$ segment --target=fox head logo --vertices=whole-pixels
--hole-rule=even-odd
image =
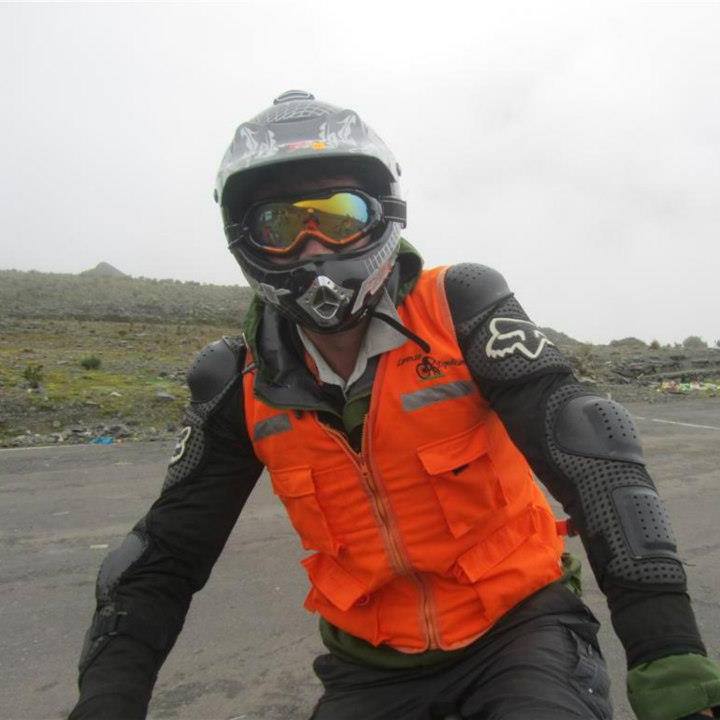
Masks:
[[[486,345],[486,353],[489,358],[499,359],[517,352],[531,360],[537,359],[546,345],[554,345],[532,322],[515,318],[498,318],[491,320],[489,327],[491,335]]]
[[[183,457],[186,450],[187,443],[192,433],[192,426],[185,426],[181,431],[176,441],[176,444],[169,462],[169,465],[173,465]]]

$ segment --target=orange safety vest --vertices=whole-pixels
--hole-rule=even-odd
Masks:
[[[305,548],[315,552],[301,561],[312,584],[304,606],[339,628],[374,645],[385,644],[411,654],[435,648],[450,650],[465,646],[488,630],[500,617],[532,593],[559,578],[562,545],[551,510],[528,465],[472,379],[459,348],[444,290],[444,267],[425,271],[398,309],[403,325],[431,343],[431,354],[425,355],[410,341],[380,357],[359,454],[354,451],[343,434],[322,423],[314,412],[295,413],[272,407],[254,395],[252,372],[244,376],[245,415],[256,455],[267,466],[275,493],[281,498]]]

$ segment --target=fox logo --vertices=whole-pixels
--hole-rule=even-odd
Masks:
[[[192,433],[192,426],[185,426],[181,431],[178,437],[171,457],[168,465],[172,465],[179,461],[184,455],[187,445],[187,443]]]
[[[486,346],[486,353],[489,358],[498,359],[518,352],[531,360],[537,359],[546,345],[554,345],[532,322],[515,318],[499,318],[493,318],[489,326],[491,334]]]

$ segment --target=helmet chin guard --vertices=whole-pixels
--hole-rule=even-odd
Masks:
[[[400,169],[388,147],[354,112],[315,100],[312,95],[303,91],[290,91],[277,98],[272,106],[238,128],[219,170],[215,196],[221,206],[229,247],[250,285],[261,299],[295,322],[317,332],[331,333],[353,327],[376,302],[397,258],[405,210],[398,184]],[[385,207],[398,207],[402,212],[390,212],[373,232],[368,242],[353,250],[353,244],[340,251],[279,263],[244,240],[244,229],[238,226],[252,200],[260,182],[278,181],[285,186],[294,179],[301,181],[337,177],[341,175],[357,178],[360,189],[383,200]]]
[[[400,244],[400,226],[392,221],[377,239],[355,252],[317,255],[300,260],[290,265],[274,265],[271,261],[237,249],[237,245],[231,248],[249,283],[263,301],[275,307],[279,312],[300,325],[321,333],[337,332],[354,326],[377,301],[396,260]]]
[[[324,275],[318,275],[304,295],[297,299],[301,307],[306,307],[308,312],[314,315],[318,323],[326,323],[331,324],[343,307],[349,304],[352,297],[352,292],[338,286],[329,278]]]

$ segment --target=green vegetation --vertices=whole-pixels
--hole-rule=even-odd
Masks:
[[[198,283],[98,274],[94,271],[78,275],[0,270],[0,445],[42,442],[88,441],[93,436],[108,433],[133,437],[159,437],[178,425],[188,394],[184,376],[197,351],[224,334],[237,335],[252,295],[248,287],[203,285]]]
[[[239,326],[185,325],[62,320],[0,320],[0,446],[13,444],[17,437],[25,434],[63,435],[63,441],[73,439],[70,429],[75,428],[91,435],[103,434],[103,427],[121,423],[129,428],[131,437],[148,437],[148,428],[154,427],[159,435],[177,428],[188,394],[184,376],[195,355],[204,345],[225,335],[237,334]],[[102,354],[101,367],[87,369],[80,364],[83,359],[98,358]]]
[[[43,365],[34,363],[29,363],[25,368],[22,374],[23,378],[28,382],[30,388],[35,389],[39,387],[43,379]]]
[[[90,441],[94,437],[110,434],[117,438],[161,438],[177,431],[188,396],[185,375],[197,352],[213,339],[238,334],[252,294],[248,288],[140,278],[82,276],[0,270],[0,446]],[[585,344],[551,328],[541,328],[569,359],[578,377],[600,393],[611,392],[614,399],[653,399],[682,394],[718,394],[720,386],[720,353],[693,335],[680,345],[661,347],[655,340],[649,346],[633,336],[603,345]]]
[[[101,359],[96,356],[88,356],[80,359],[80,365],[86,370],[95,370],[100,368],[101,364]]]
[[[708,347],[706,342],[698,336],[688,336],[683,342],[682,344],[685,349],[694,350],[700,350],[705,349]]]

